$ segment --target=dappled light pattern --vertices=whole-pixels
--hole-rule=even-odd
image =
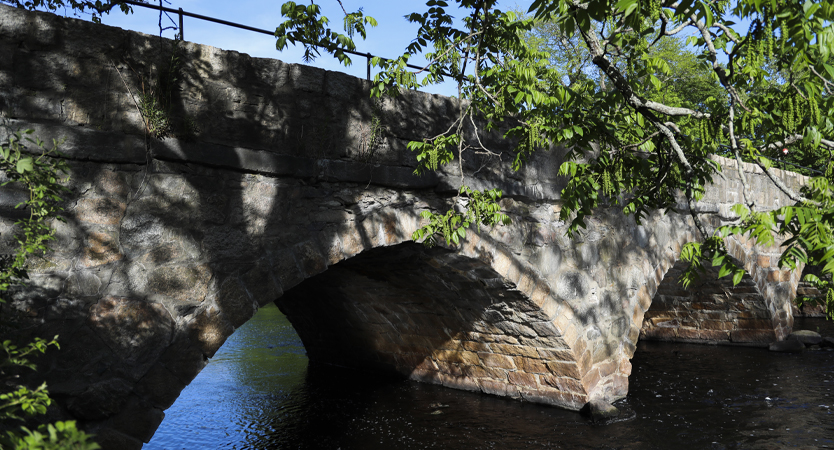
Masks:
[[[462,389],[578,408],[585,403],[586,394],[573,352],[543,310],[508,281],[482,262],[441,249],[428,251],[418,244],[408,243],[369,251],[334,266],[288,291],[276,302],[295,327],[313,361],[361,369],[379,369],[397,372],[411,379]]]
[[[464,162],[421,177],[406,143],[441,133],[460,110],[456,99],[414,92],[372,103],[367,82],[342,74],[123,30],[0,5],[0,140],[9,130],[32,128],[42,140],[63,139],[61,149],[70,166],[65,223],[57,223],[54,251],[31,261],[29,285],[14,290],[2,313],[18,326],[13,339],[60,335],[61,349],[49,350],[32,382],[46,381],[56,400],[51,417],[76,419],[107,448],[137,449],[152,436],[168,408],[231,334],[266,304],[275,300],[293,321],[313,360],[392,371],[416,380],[576,409],[595,398],[610,402],[627,395],[632,357],[653,298],[686,242],[701,239],[691,217],[653,211],[638,224],[617,208],[601,208],[573,240],[564,236],[568,225],[558,220],[565,179],[557,174],[565,149],[537,153],[516,173],[494,158],[465,151]],[[501,188],[501,209],[513,220],[511,225],[471,230],[458,247],[427,250],[410,241],[424,211],[445,210],[462,182],[474,188]],[[789,304],[796,291],[797,274],[778,267],[774,248],[763,249],[746,240],[727,241],[728,251],[745,266],[767,309],[757,320],[771,320],[774,339],[781,339],[792,327]],[[171,60],[177,61],[177,84],[170,88],[169,137],[152,137],[136,97]],[[716,179],[696,208],[713,228],[735,219],[729,207],[740,200],[741,185],[735,169]],[[22,212],[13,208],[22,193],[8,184],[0,196],[0,252],[14,252],[14,223]],[[756,191],[756,203],[764,210],[788,203],[786,197],[771,186],[757,167],[741,166]],[[480,136],[482,144],[511,159],[499,129]],[[804,177],[774,170],[793,189],[805,183]],[[465,125],[462,135],[474,140],[475,125]]]
[[[641,331],[641,339],[687,342],[736,343],[766,345],[776,340],[773,321],[773,314],[750,276],[746,274],[738,285],[733,285],[731,277],[718,278],[718,268],[710,268],[700,281],[689,289],[683,289],[678,283],[678,278],[687,265],[680,261],[668,272],[660,285],[649,310],[645,315]]]

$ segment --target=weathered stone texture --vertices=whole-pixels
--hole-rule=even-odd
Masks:
[[[156,70],[174,43],[150,36],[0,5],[0,119],[13,128],[33,128],[42,140],[65,138],[61,148],[70,165],[65,224],[58,224],[54,251],[31,261],[32,283],[13,292],[3,310],[26,330],[15,337],[61,335],[62,349],[49,352],[38,376],[49,383],[63,411],[97,434],[105,448],[136,448],[148,440],[178,393],[195,377],[231,333],[265,304],[275,300],[299,332],[311,359],[336,364],[393,371],[416,380],[579,410],[592,398],[604,404],[626,395],[636,341],[642,335],[660,339],[761,343],[784,338],[793,326],[789,301],[796,292],[797,275],[776,266],[779,248],[759,248],[747,239],[729,239],[726,246],[751,274],[736,288],[708,279],[695,292],[681,291],[672,283],[681,246],[699,237],[691,217],[653,212],[638,225],[617,208],[604,209],[587,221],[587,228],[572,241],[564,236],[568,225],[559,220],[560,192],[567,181],[556,174],[564,151],[539,152],[518,172],[474,154],[466,154],[465,180],[471,187],[503,189],[502,209],[513,219],[512,225],[470,231],[459,247],[428,250],[409,241],[423,211],[445,209],[461,181],[457,165],[419,178],[407,142],[443,132],[461,105],[454,99],[412,91],[381,101],[377,108],[368,98],[369,83],[343,74],[186,43],[180,44],[182,67],[171,114],[174,136],[160,140],[144,136],[143,122],[125,85],[137,93],[141,79]],[[736,163],[720,160],[727,168],[696,207],[712,228],[733,220],[729,206],[741,198]],[[9,185],[0,191],[0,252],[13,252],[13,223],[22,213],[14,208],[24,194]],[[756,201],[763,210],[788,203],[785,197],[767,185],[758,167],[741,166],[758,189]],[[381,145],[369,149],[368,131],[375,114],[382,122]],[[483,138],[488,147],[509,150],[497,131]],[[795,187],[803,178],[779,171],[777,175]]]

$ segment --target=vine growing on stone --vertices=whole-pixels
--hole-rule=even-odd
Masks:
[[[48,243],[54,239],[54,230],[50,224],[50,220],[64,220],[60,217],[62,196],[66,189],[60,176],[68,171],[68,165],[59,158],[57,141],[51,148],[46,148],[44,142],[33,136],[33,131],[11,132],[5,130],[7,142],[0,144],[0,173],[6,176],[2,186],[11,186],[24,190],[28,199],[16,207],[28,211],[27,216],[15,223],[17,232],[15,238],[19,246],[15,254],[0,261],[0,303],[5,303],[5,295],[13,286],[25,283],[27,258],[43,255],[50,250]],[[49,347],[58,347],[57,335],[50,340],[39,338],[23,343],[0,336],[0,420],[5,424],[22,423],[27,419],[45,414],[51,402],[45,383],[33,388],[16,384],[17,375],[20,371],[37,369],[31,358],[35,355],[46,352]],[[37,449],[95,450],[101,447],[90,440],[92,436],[76,428],[75,421],[44,424],[33,430],[22,425],[16,429],[8,429],[0,435],[0,448]],[[0,331],[6,333],[13,318],[0,314]]]

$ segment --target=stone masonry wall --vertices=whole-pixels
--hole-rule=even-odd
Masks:
[[[771,319],[772,315],[764,299],[750,276],[746,274],[738,285],[733,286],[730,276],[718,280],[717,268],[709,268],[709,272],[691,289],[683,289],[676,281],[686,267],[686,262],[678,262],[666,274],[656,293],[649,310],[645,314],[640,338],[645,339],[691,342],[748,343],[768,343],[776,340],[776,333]]]
[[[542,310],[507,280],[482,262],[441,249],[428,250],[416,243],[405,243],[397,246],[373,250],[335,265],[324,272],[306,280],[276,302],[292,323],[302,340],[311,360],[364,369],[371,367],[395,371],[411,379],[455,388],[578,408],[585,404],[585,389],[571,349]]]
[[[30,382],[47,381],[56,400],[50,418],[76,418],[109,449],[138,448],[151,437],[167,409],[234,330],[266,303],[276,300],[295,325],[313,359],[395,370],[414,379],[577,409],[594,397],[610,401],[625,396],[636,342],[655,293],[686,242],[701,238],[687,215],[653,213],[639,225],[615,208],[599,210],[581,235],[570,241],[558,216],[564,179],[557,176],[562,151],[538,152],[519,173],[494,160],[467,153],[462,175],[456,165],[423,177],[414,176],[415,159],[405,148],[407,142],[443,132],[460,106],[455,99],[415,92],[371,103],[366,82],[343,74],[179,42],[180,81],[173,91],[172,136],[160,140],[146,135],[136,96],[171,53],[174,43],[157,37],[0,6],[0,141],[12,130],[31,128],[42,140],[63,139],[61,149],[71,168],[65,223],[56,222],[55,250],[31,262],[31,282],[11,295],[1,314],[18,325],[13,338],[61,335],[61,350],[50,350]],[[462,180],[474,187],[499,187],[506,196],[501,204],[514,223],[470,233],[459,248],[428,251],[408,243],[422,211],[445,209]],[[795,293],[796,275],[776,267],[775,249],[762,249],[743,239],[728,241],[728,247],[749,272],[769,312],[777,340],[791,327],[789,301]],[[713,228],[732,219],[729,206],[741,200],[736,164],[721,159],[726,168],[696,207]],[[9,185],[0,190],[0,253],[11,253],[20,191]],[[789,201],[754,167],[742,164],[763,210]],[[374,118],[381,120],[380,145],[370,146],[368,134]],[[509,146],[495,133],[481,138],[490,147],[503,152]],[[777,175],[796,189],[804,178],[776,170]],[[350,361],[332,351],[350,346]],[[352,337],[339,343],[340,331]]]

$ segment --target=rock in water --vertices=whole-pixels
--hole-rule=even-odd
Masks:
[[[822,338],[820,334],[813,331],[807,330],[798,330],[789,335],[786,340],[796,339],[806,345],[818,345],[822,342]]]
[[[801,352],[805,349],[805,345],[800,341],[796,339],[786,339],[788,340],[773,342],[769,347],[769,351],[782,352],[797,353]]]
[[[826,347],[830,348],[834,347],[834,338],[830,337],[825,337],[820,344],[822,347]]]
[[[580,412],[590,417],[593,422],[603,422],[618,417],[620,413],[619,410],[607,401],[601,398],[594,398],[582,408]]]

